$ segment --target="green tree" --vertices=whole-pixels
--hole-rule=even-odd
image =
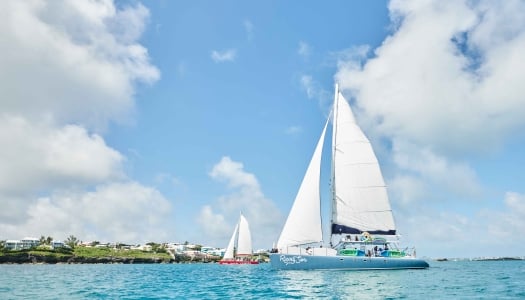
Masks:
[[[166,250],[164,245],[163,244],[159,244],[154,242],[150,242],[145,245],[148,245],[152,247],[152,251],[158,253],[166,253]]]
[[[45,244],[46,241],[45,236],[42,235],[39,240],[39,244],[41,245]]]
[[[54,239],[50,236],[49,236],[45,239],[45,243],[48,245],[50,245],[53,240]]]
[[[65,244],[72,248],[73,250],[78,243],[78,239],[73,235],[71,235],[66,239]]]

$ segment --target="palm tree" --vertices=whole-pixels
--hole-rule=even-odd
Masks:
[[[71,235],[66,239],[65,244],[72,248],[73,249],[78,243],[78,239],[73,235]]]
[[[45,243],[48,245],[50,245],[53,240],[54,239],[50,236],[49,236],[45,239]]]

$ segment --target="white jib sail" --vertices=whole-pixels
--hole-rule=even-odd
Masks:
[[[299,245],[323,241],[322,233],[319,184],[320,184],[320,174],[322,150],[328,121],[327,120],[307,170],[300,187],[277,244],[277,248],[280,249],[289,246]]]
[[[241,214],[240,216],[239,227],[239,232],[238,243],[237,254],[240,255],[252,255],[252,245],[251,236],[250,232],[249,225],[245,217]]]
[[[236,238],[239,225],[240,224],[236,224],[235,228],[227,247],[225,253],[223,257],[224,260],[228,259],[232,259],[234,258],[234,254],[235,240]]]
[[[379,231],[390,232],[395,231],[395,225],[385,185],[377,159],[369,141],[356,122],[349,104],[340,92],[336,91],[334,107],[333,154],[333,167],[334,197],[332,211],[332,223],[361,231]]]

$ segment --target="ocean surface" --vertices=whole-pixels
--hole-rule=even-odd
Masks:
[[[441,262],[429,261],[431,267],[425,270],[355,271],[280,271],[272,270],[269,264],[232,266],[212,264],[169,264],[125,265],[121,264],[77,265],[0,265],[0,299],[525,299],[525,261],[453,261]]]

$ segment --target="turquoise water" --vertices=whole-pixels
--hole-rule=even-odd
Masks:
[[[461,261],[459,262],[430,262],[431,267],[426,270],[372,271],[277,271],[270,269],[270,264],[230,266],[211,264],[111,265],[0,265],[0,299],[267,299],[271,298],[284,299],[436,299],[525,299],[525,261],[481,261],[475,262]]]

